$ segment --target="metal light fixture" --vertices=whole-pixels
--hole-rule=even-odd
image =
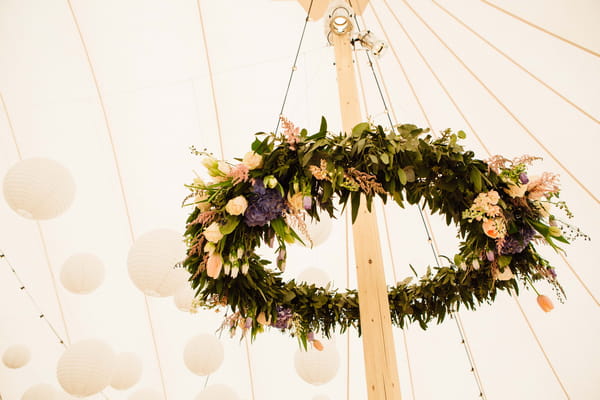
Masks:
[[[351,32],[354,27],[352,20],[354,14],[351,7],[343,0],[338,0],[336,1],[332,1],[329,8],[328,17],[326,21],[326,28],[328,35],[332,33],[340,35]]]
[[[386,43],[382,41],[377,39],[371,31],[367,30],[368,31],[363,31],[359,32],[353,42],[359,42],[366,49],[370,51],[375,56],[380,56],[384,51],[387,47]]]

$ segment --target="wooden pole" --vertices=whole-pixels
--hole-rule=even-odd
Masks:
[[[368,212],[363,196],[357,218],[353,226],[353,231],[358,287],[360,316],[368,396],[368,400],[401,400],[396,357],[387,290],[383,268],[383,261],[375,212]],[[334,48],[340,104],[344,131],[349,135],[354,126],[362,121],[353,62],[350,30],[340,34],[334,30],[330,35]]]

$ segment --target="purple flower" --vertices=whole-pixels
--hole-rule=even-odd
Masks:
[[[555,269],[551,267],[547,267],[547,270],[553,278],[556,278],[557,276]]]
[[[503,255],[512,254],[516,254],[520,253],[524,250],[535,235],[535,230],[528,226],[522,226],[517,234],[507,236],[502,243],[499,249],[499,253]]]
[[[521,184],[525,184],[529,183],[529,179],[526,173],[524,172],[523,172],[519,174],[519,179],[521,183]]]
[[[492,250],[488,250],[486,253],[486,256],[489,262],[494,261],[495,257],[495,255],[493,251]]]
[[[248,198],[249,203],[244,215],[244,222],[249,226],[262,226],[275,219],[281,216],[285,206],[285,201],[278,191],[274,189],[265,189],[261,180],[257,179],[254,183],[254,194]]]
[[[310,210],[312,207],[312,197],[308,196],[304,196],[303,199],[303,206],[305,210]]]
[[[258,195],[264,195],[266,190],[264,184],[263,180],[259,178],[257,178],[253,180],[253,191]]]
[[[277,319],[273,325],[272,326],[276,327],[276,328],[284,330],[290,327],[292,323],[292,312],[290,309],[281,307],[282,306],[278,306],[277,309],[278,310],[277,315]]]

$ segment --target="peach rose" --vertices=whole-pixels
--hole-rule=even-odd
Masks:
[[[248,203],[244,196],[241,195],[229,200],[225,206],[225,210],[231,215],[239,215],[243,214],[248,206]]]
[[[256,169],[262,167],[263,163],[263,159],[262,156],[252,151],[245,154],[242,163],[247,166],[250,170]]]

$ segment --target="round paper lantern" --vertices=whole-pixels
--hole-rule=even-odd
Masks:
[[[128,269],[129,275],[134,284],[147,296],[164,297],[173,295],[178,288],[183,285],[189,274],[184,268],[175,268],[176,264],[184,259],[186,255],[186,247],[180,234],[172,230],[162,229],[148,232],[139,237],[132,246],[128,255]]]
[[[333,342],[325,342],[323,351],[320,351],[310,348],[306,351],[302,350],[297,350],[295,357],[295,368],[298,375],[306,382],[313,385],[321,385],[328,382],[336,376],[339,366],[339,357],[337,349]]]
[[[69,208],[73,201],[75,193],[75,183],[70,173],[64,166],[53,160],[42,158],[33,158],[20,161],[9,169],[4,179],[3,190],[6,201],[13,210],[25,218],[43,220],[54,218],[65,212]]]
[[[315,395],[313,398],[313,400],[330,400],[330,397],[326,395],[322,394],[318,394],[320,395]]]
[[[19,344],[15,344],[10,346],[5,350],[3,355],[2,360],[5,366],[9,368],[14,369],[20,368],[24,366],[30,361],[31,355],[29,349],[24,345]]]
[[[145,388],[143,389],[137,390],[137,391],[131,394],[128,398],[128,400],[163,400],[163,396],[157,391],[153,389]]]
[[[139,357],[133,353],[121,353],[116,355],[115,364],[115,368],[110,383],[113,388],[120,390],[124,390],[128,389],[134,385],[140,380],[142,373],[142,363]]]
[[[312,242],[315,247],[320,245],[326,241],[330,234],[332,229],[332,219],[326,214],[322,214],[324,215],[320,215],[320,222],[313,218],[311,221],[310,217],[306,222],[306,226]]]
[[[190,371],[197,375],[204,376],[211,374],[219,368],[223,361],[224,355],[224,350],[222,344],[215,336],[207,334],[201,334],[191,338],[187,343],[184,349],[184,360],[185,364]]]
[[[110,346],[103,342],[95,339],[81,341],[73,344],[66,349],[60,358],[57,365],[57,377],[60,384],[66,392],[72,395],[80,397],[90,396],[100,392],[109,385],[113,372],[115,364],[115,355]]]
[[[191,288],[187,282],[176,291],[173,297],[174,302],[177,308],[182,311],[186,312],[190,312],[192,310],[193,302],[195,295],[195,290]]]
[[[211,385],[205,388],[200,394],[196,396],[195,400],[239,400],[238,396],[229,386],[222,384],[214,384],[216,385]]]
[[[69,291],[76,294],[85,294],[90,293],[100,286],[104,278],[104,266],[101,260],[96,256],[92,254],[77,254],[68,258],[63,265],[60,274],[60,279],[64,287]]]
[[[22,395],[21,400],[56,400],[58,392],[53,385],[43,383],[32,386]]]
[[[318,268],[314,267],[310,267],[305,269],[298,275],[297,280],[299,282],[304,282],[310,285],[313,284],[318,287],[325,287],[329,283],[331,279],[325,270]]]

